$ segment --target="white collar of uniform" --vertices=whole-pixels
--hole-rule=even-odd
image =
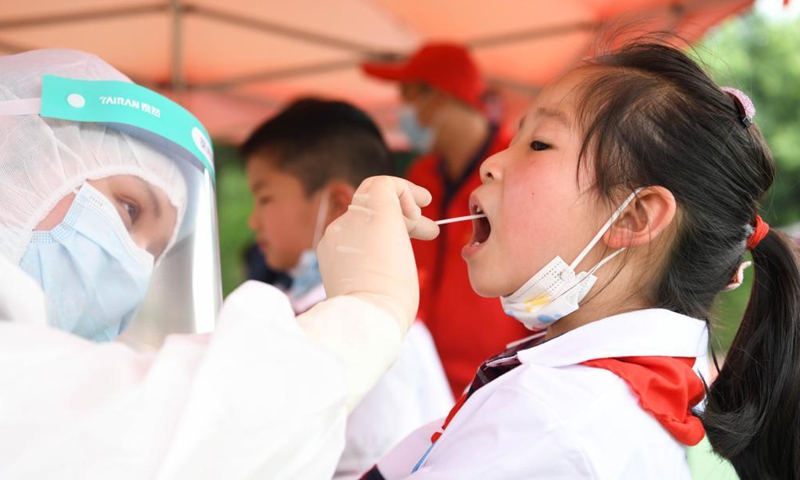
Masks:
[[[534,347],[518,352],[517,357],[521,363],[526,363],[554,367],[578,364],[590,360],[604,358],[642,356],[705,357],[708,346],[708,334],[705,322],[664,309],[647,309],[612,316],[582,326]]]

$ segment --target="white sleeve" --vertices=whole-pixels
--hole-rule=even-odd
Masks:
[[[330,352],[343,364],[347,389],[347,403],[348,411],[352,411],[359,402],[398,359],[403,336],[391,314],[373,304],[353,296],[344,295],[331,298],[319,303],[305,313],[297,317],[298,322],[307,335],[315,342]]]
[[[410,329],[402,346],[399,359],[347,418],[345,448],[337,468],[337,478],[360,478],[360,474],[370,468],[397,444],[419,427],[437,419],[438,427],[453,405],[454,401],[432,339],[427,329],[422,322],[415,322]]]
[[[341,361],[311,341],[299,327],[285,295],[267,285],[248,282],[228,297],[213,336],[176,335],[169,337],[159,352],[140,354],[119,343],[95,344],[52,329],[35,328],[11,322],[0,322],[0,478],[161,479],[330,479],[343,447],[347,393]]]

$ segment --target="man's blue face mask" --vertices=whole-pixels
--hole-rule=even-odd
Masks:
[[[97,342],[113,340],[125,329],[137,312],[146,295],[154,264],[154,257],[134,243],[113,204],[98,190],[87,183],[81,187],[63,221],[49,232],[34,231],[30,244],[20,262],[20,267],[35,279],[43,289],[47,304],[48,323],[52,326]]]
[[[436,132],[433,128],[422,125],[419,120],[417,113],[413,106],[409,105],[403,105],[400,110],[399,123],[401,131],[405,134],[414,150],[419,153],[426,153],[430,152],[434,144],[436,136]]]

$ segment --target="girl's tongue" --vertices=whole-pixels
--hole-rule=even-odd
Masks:
[[[484,243],[489,238],[491,231],[491,225],[487,217],[482,217],[484,218],[473,219],[473,235],[469,243],[473,245]],[[474,213],[478,214],[483,213],[479,207],[476,207]]]

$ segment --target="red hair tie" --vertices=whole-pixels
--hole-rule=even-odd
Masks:
[[[768,224],[762,220],[759,214],[756,217],[753,233],[748,238],[746,246],[747,250],[752,250],[765,238],[768,233],[770,228]]]

